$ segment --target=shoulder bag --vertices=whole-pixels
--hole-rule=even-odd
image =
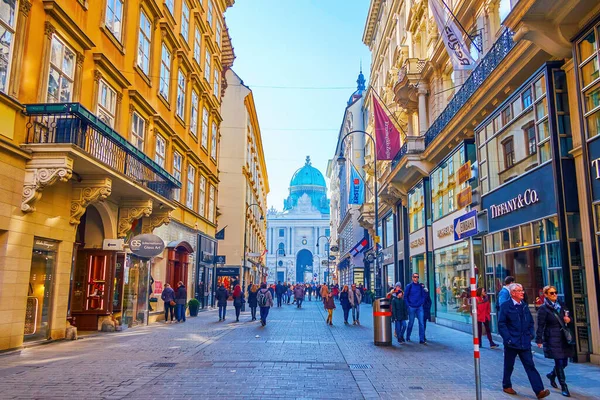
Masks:
[[[559,323],[561,327],[561,331],[564,337],[569,345],[573,345],[574,344],[574,340],[573,335],[570,330],[565,324],[563,320],[557,312],[552,308],[550,308],[547,304],[546,307],[551,310],[549,311],[552,313]]]

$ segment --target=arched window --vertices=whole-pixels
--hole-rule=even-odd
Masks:
[[[278,248],[278,254],[281,255],[285,253],[284,243],[279,243]]]

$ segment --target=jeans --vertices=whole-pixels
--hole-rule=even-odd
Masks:
[[[482,330],[483,326],[485,327],[486,331],[486,335],[491,346],[495,345],[491,333],[490,320],[483,322],[477,321],[479,340],[481,346],[482,342]]]
[[[186,321],[186,317],[185,304],[177,304],[176,307],[176,318],[178,322],[182,321],[184,322]]]
[[[265,323],[266,323],[267,315],[268,317],[270,307],[260,307],[260,317],[262,322]]]
[[[297,308],[300,308],[302,304],[303,300],[302,298],[298,298],[296,299],[297,303]]]
[[[312,301],[311,300],[312,293],[310,291],[308,294],[308,301]]]
[[[401,320],[403,321],[396,320],[395,323],[395,330],[397,338],[399,342],[404,341],[404,334],[406,330],[407,326],[407,324],[406,320]]]
[[[169,309],[170,311],[171,317],[170,321],[173,321],[175,316],[174,314],[175,312],[175,306],[171,306],[170,303],[171,302],[164,302],[165,321],[169,321]]]
[[[353,321],[359,321],[360,313],[360,306],[361,305],[357,304],[356,305],[352,307],[352,313]]]
[[[348,320],[350,308],[343,308],[344,317],[344,321],[347,322],[348,322]]]
[[[423,306],[418,307],[409,307],[409,319],[407,331],[407,335],[406,340],[410,340],[411,335],[414,323],[415,316],[418,320],[419,328],[419,341],[424,343],[425,339],[424,311]]]
[[[517,355],[520,359],[526,372],[532,388],[535,394],[541,392],[544,388],[540,375],[536,369],[530,347],[527,349],[517,349],[509,347],[504,347],[504,361],[503,384],[503,388],[512,388],[511,377]]]
[[[256,318],[256,311],[257,307],[250,307],[252,319],[255,320]]]
[[[224,306],[218,306],[219,310],[219,319],[225,319],[226,313],[226,305]]]
[[[242,306],[240,304],[239,306],[235,306],[236,321],[237,320],[239,320],[239,318],[241,311]]]
[[[280,294],[277,294],[277,307],[281,307],[282,305],[282,296],[284,295]]]

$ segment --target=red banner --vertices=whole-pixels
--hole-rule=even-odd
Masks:
[[[400,135],[397,129],[376,98],[372,95],[375,124],[377,160],[392,160],[400,150]]]

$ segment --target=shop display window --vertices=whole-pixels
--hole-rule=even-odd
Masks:
[[[435,277],[436,283],[435,295],[437,304],[437,316],[461,322],[470,323],[471,319],[470,288],[470,284],[471,268],[468,242],[464,241],[441,249],[434,250]]]

